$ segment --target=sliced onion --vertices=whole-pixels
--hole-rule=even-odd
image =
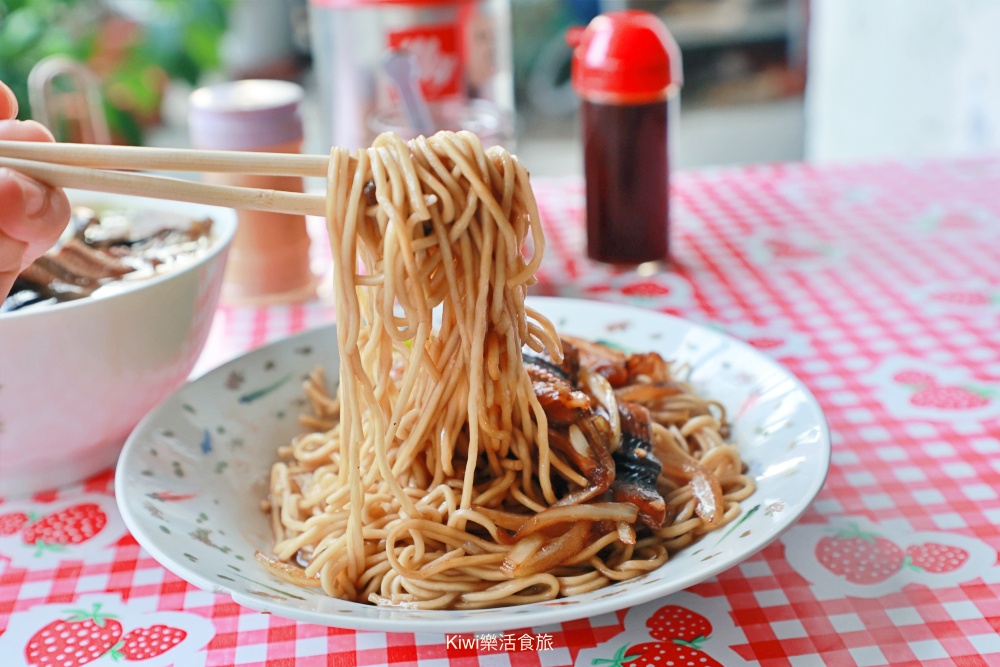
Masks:
[[[521,545],[520,543],[514,547],[501,567],[506,572],[515,577],[524,577],[549,571],[577,553],[583,548],[590,531],[591,522],[579,522],[573,524],[566,533],[533,550],[529,557],[522,559],[515,559],[515,553]],[[521,542],[532,541],[532,548],[534,538],[540,538],[542,535],[531,535]]]
[[[640,403],[648,402],[677,395],[683,393],[683,388],[673,383],[664,383],[662,384],[636,384],[630,385],[617,389],[616,392],[617,400]]]
[[[617,525],[617,529],[619,541],[624,544],[635,545],[636,541],[636,536],[635,531],[632,525],[624,522],[619,522]]]
[[[583,385],[588,389],[590,396],[603,406],[607,413],[612,432],[612,436],[607,449],[613,453],[621,446],[621,425],[615,392],[606,378],[585,368],[581,368],[580,375]]]
[[[661,464],[661,474],[671,480],[680,484],[688,483],[701,467],[693,457],[683,454],[674,448],[660,447],[655,452]]]
[[[318,576],[314,577],[307,576],[302,568],[280,560],[273,556],[267,555],[259,551],[255,551],[255,559],[274,573],[278,577],[293,584],[310,587],[320,587],[321,581]]]
[[[716,476],[700,467],[691,480],[690,485],[694,496],[698,502],[695,509],[696,514],[714,527],[719,525],[723,514],[723,503],[721,486]]]
[[[689,484],[697,503],[695,510],[697,515],[713,526],[717,526],[721,520],[723,511],[722,489],[717,477],[691,457],[682,454],[674,449],[661,448],[657,452],[662,468],[662,475],[675,482]]]
[[[590,444],[579,427],[575,423],[569,427],[568,433],[569,435],[569,441],[572,447],[580,456],[587,457],[590,450]]]
[[[638,515],[638,509],[633,505],[625,503],[593,503],[586,504],[551,507],[533,516],[521,526],[514,538],[518,540],[555,525],[570,522],[581,522],[604,521],[634,523]]]
[[[506,573],[513,577],[516,570],[538,552],[545,542],[545,536],[541,534],[535,534],[527,537],[517,542],[507,555],[500,568]]]
[[[497,527],[516,532],[521,528],[526,521],[534,515],[517,513],[474,505],[472,509],[491,520]]]

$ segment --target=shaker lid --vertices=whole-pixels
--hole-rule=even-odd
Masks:
[[[278,80],[253,79],[216,84],[197,89],[189,96],[189,132],[193,144],[199,148],[229,150],[253,150],[300,140],[303,136],[303,124],[299,108],[304,96],[303,89],[295,83]]]
[[[681,54],[676,42],[661,20],[648,12],[632,10],[605,13],[594,18],[586,28],[576,27],[567,31],[567,41],[574,50],[572,62],[572,81],[574,89],[585,99],[635,104],[660,100],[672,95],[682,84]]]

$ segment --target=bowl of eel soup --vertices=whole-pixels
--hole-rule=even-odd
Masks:
[[[130,430],[153,406],[187,379],[206,341],[220,292],[226,255],[237,224],[233,210],[120,196],[69,192],[73,215],[65,233],[55,247],[21,273],[0,311],[0,497],[27,495],[81,480],[113,465]]]

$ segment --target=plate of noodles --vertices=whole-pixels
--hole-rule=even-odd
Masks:
[[[333,441],[314,437],[328,430],[338,359],[334,326],[316,329],[264,347],[207,374],[178,391],[144,420],[127,443],[116,477],[117,497],[127,524],[139,543],[167,568],[197,587],[229,595],[241,605],[299,620],[332,626],[391,631],[497,631],[576,619],[631,606],[684,589],[742,561],[775,539],[803,513],[820,489],[828,470],[830,438],[821,410],[807,389],[784,368],[744,343],[675,317],[604,303],[542,298],[527,302],[550,317],[562,334],[591,341],[625,355],[655,352],[670,363],[671,381],[691,387],[694,395],[674,394],[675,412],[707,404],[712,419],[688,418],[680,428],[684,440],[717,442],[711,430],[724,410],[726,427],[721,431],[725,456],[714,461],[704,452],[693,465],[676,453],[662,454],[660,486],[667,508],[658,539],[642,521],[634,530],[622,526],[625,540],[635,533],[631,556],[618,539],[606,537],[621,526],[620,517],[589,519],[585,553],[602,540],[610,543],[588,559],[574,543],[577,563],[558,565],[492,606],[467,593],[452,597],[455,588],[418,572],[415,589],[440,604],[444,588],[453,608],[465,597],[473,599],[466,609],[426,609],[414,599],[392,601],[392,581],[366,602],[337,598],[324,591],[321,580],[300,581],[309,564],[298,552],[284,562],[275,557],[281,549],[301,551],[307,516],[290,517],[290,499],[302,506],[313,484],[321,494],[336,494],[337,485],[324,486],[311,471]],[[465,536],[440,535],[443,525],[413,527],[429,552],[433,544],[441,553],[425,556],[424,568],[469,542],[467,559],[489,554],[488,542],[514,552],[518,525],[515,499],[503,510],[470,511]],[[468,590],[487,590],[511,579],[490,579],[490,569],[503,575],[505,558],[481,558],[466,568],[455,568],[450,579],[469,579]],[[384,498],[365,503],[376,549],[383,549],[388,536]],[[711,515],[699,516],[699,491],[710,506],[713,484],[721,483],[721,517],[711,526]],[[439,510],[461,505],[459,484],[431,495],[428,504]],[[383,557],[373,557],[368,577],[394,573],[398,592],[408,588]],[[612,514],[616,493],[617,487],[592,502],[598,515]],[[567,533],[558,521],[537,533],[547,537],[535,554]],[[397,554],[413,553],[413,540],[396,532],[392,546]],[[573,461],[563,441],[550,450],[563,468]],[[561,497],[588,484],[557,482]],[[628,395],[652,390],[639,384],[625,386]],[[706,485],[679,483],[698,476],[704,469]],[[474,501],[490,492],[477,483]],[[299,500],[280,488],[282,484],[294,486]],[[513,545],[485,539],[493,532]]]
[[[195,380],[156,407],[133,432],[119,461],[115,490],[125,521],[140,544],[167,568],[197,586],[229,595],[245,606],[308,622],[383,631],[499,631],[588,617],[658,598],[706,579],[759,551],[799,518],[825,482],[831,443],[822,411],[808,390],[784,368],[743,343],[679,318],[605,303],[526,297],[544,253],[545,241],[526,169],[502,148],[483,149],[475,135],[462,132],[404,141],[382,134],[370,150],[332,151],[326,195],[338,323],[265,346]]]

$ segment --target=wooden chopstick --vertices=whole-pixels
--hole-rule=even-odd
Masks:
[[[329,163],[329,156],[253,152],[156,148],[17,141],[0,141],[0,157],[28,160],[70,166],[124,170],[143,170],[233,173],[314,177],[326,177]]]
[[[53,186],[188,202],[217,206],[292,214],[325,216],[326,196],[272,190],[198,183],[164,177],[89,168],[14,158],[0,157],[0,166],[14,169]],[[0,156],[7,154],[0,146]],[[55,147],[61,144],[48,144]]]

